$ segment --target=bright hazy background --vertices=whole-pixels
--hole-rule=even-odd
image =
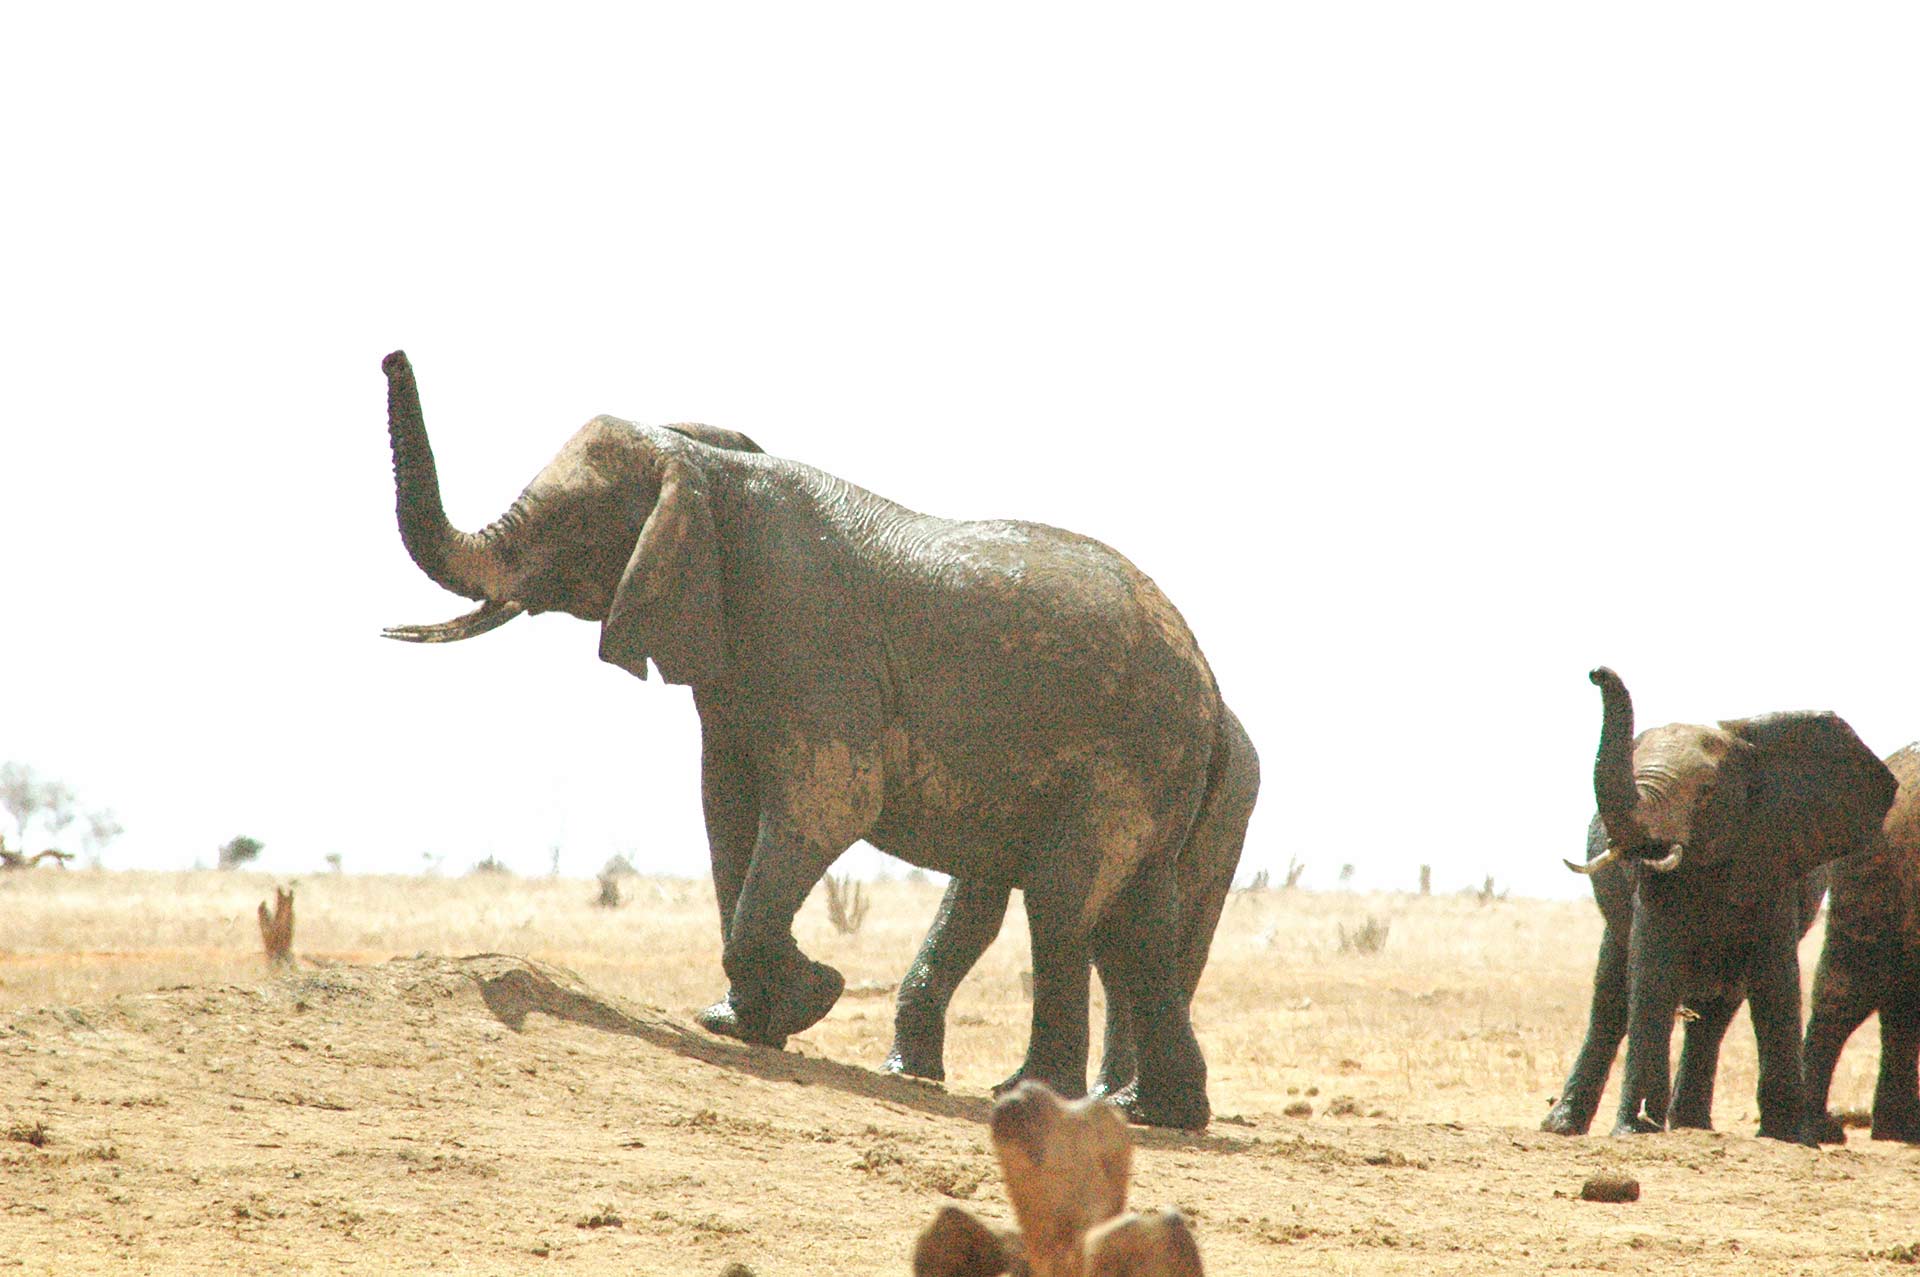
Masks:
[[[453,648],[397,646],[378,631],[465,610],[412,567],[395,532],[380,357],[401,346],[413,357],[453,519],[486,523],[589,415],[714,422],[927,512],[1039,519],[1100,536],[1140,563],[1186,614],[1261,751],[1266,777],[1242,872],[1307,861],[1306,884],[1408,887],[1424,861],[1443,890],[1495,877],[1523,894],[1582,891],[1557,861],[1580,847],[1600,700],[1584,674],[1604,661],[1627,677],[1643,723],[1834,707],[1883,753],[1920,734],[1920,661],[1908,646],[1920,375],[1920,11],[1909,5],[1529,4],[1214,6],[605,5],[25,6],[0,19],[0,109],[9,123],[0,272],[0,751],[120,816],[107,867],[186,868],[241,832],[265,841],[264,869],[459,872],[490,854],[521,872],[591,873],[615,852],[654,872],[704,871],[691,696],[596,661],[597,626],[550,615]]]

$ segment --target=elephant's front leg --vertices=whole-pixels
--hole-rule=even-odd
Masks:
[[[881,1069],[885,1072],[944,1081],[943,1052],[946,1011],[958,986],[1000,932],[1011,890],[1003,883],[957,878],[949,882],[928,932],[898,991],[893,1045]]]
[[[1630,926],[1608,925],[1603,933],[1595,970],[1587,1031],[1558,1099],[1540,1125],[1544,1131],[1566,1135],[1584,1135],[1591,1124],[1627,1025],[1629,988],[1628,961]]]
[[[1629,943],[1628,1047],[1614,1135],[1664,1131],[1670,1096],[1670,1054],[1672,1023],[1679,1003],[1688,940],[1677,909],[1647,904],[1644,892],[1635,899]]]
[[[1742,999],[1737,992],[1724,991],[1713,996],[1697,999],[1689,1009],[1695,1014],[1686,1022],[1668,1118],[1670,1128],[1712,1130],[1711,1115],[1720,1049],[1729,1024]]]
[[[827,841],[796,826],[791,820],[764,815],[754,851],[725,940],[722,963],[730,984],[731,1025],[718,1030],[751,1042],[779,1047],[789,1035],[802,1031],[825,1017],[844,989],[844,978],[835,968],[807,959],[792,935],[793,919],[813,887],[851,841]]]
[[[1749,978],[1748,1001],[1757,1043],[1758,1068],[1757,1101],[1760,1117],[1759,1136],[1765,1138],[1816,1145],[1818,1133],[1809,1122],[1800,1048],[1801,1032],[1801,1002],[1797,923],[1790,901],[1781,901],[1780,920],[1759,943],[1756,965]]]
[[[721,922],[723,949],[756,844],[760,819],[757,770],[743,741],[731,725],[703,705],[701,791],[703,812],[710,848],[711,871]],[[740,1037],[732,993],[701,1011],[696,1018],[703,1028],[727,1036]]]

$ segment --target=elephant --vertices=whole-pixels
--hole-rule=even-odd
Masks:
[[[1010,886],[998,880],[955,879],[948,884],[929,931],[898,990],[894,1039],[882,1071],[943,1081],[943,1048],[946,1011],[957,986],[998,934],[1008,903]],[[1209,780],[1206,801],[1177,864],[1180,986],[1189,1004],[1207,962],[1212,939],[1238,865],[1260,778],[1258,755],[1236,715],[1223,707],[1226,730],[1214,759],[1220,775]],[[1133,1083],[1136,1061],[1131,1010],[1125,985],[1108,973],[1115,965],[1101,960],[1096,942],[1096,961],[1107,996],[1104,1047],[1094,1095],[1125,1100]],[[1020,1079],[1017,1074],[996,1090],[1007,1091]],[[1131,936],[1120,936],[1116,943],[1132,944]]]
[[[1894,798],[1895,777],[1841,718],[1829,712],[1776,713],[1713,725],[1669,724],[1634,737],[1631,697],[1617,673],[1602,667],[1589,674],[1603,696],[1603,724],[1593,775],[1598,811],[1586,864],[1568,866],[1593,877],[1604,914],[1627,915],[1626,932],[1612,924],[1603,940],[1587,1039],[1544,1129],[1566,1133],[1585,1131],[1623,1028],[1617,974],[1624,958],[1626,1061],[1615,1135],[1707,1124],[1713,1060],[1721,1034],[1743,994],[1750,1004],[1759,1055],[1758,1101],[1761,1137],[1812,1144],[1817,1131],[1807,1112],[1800,1058],[1800,980],[1797,946],[1818,899],[1805,880],[1824,864],[1860,851],[1874,835]],[[1683,1001],[1702,1016],[1683,1053],[1682,1090],[1670,1106],[1669,1053],[1673,1020]]]
[[[1870,1013],[1880,1015],[1881,1055],[1872,1108],[1871,1139],[1920,1143],[1920,744],[1909,744],[1885,760],[1900,788],[1879,836],[1867,850],[1833,864],[1827,933],[1815,974],[1803,1050],[1808,1108],[1819,1123],[1821,1142],[1844,1143],[1845,1135],[1826,1110],[1833,1071],[1846,1040]]]
[[[840,972],[801,953],[791,922],[816,880],[857,839],[926,869],[1022,888],[1033,941],[1035,987],[1029,1047],[1020,1074],[1070,1096],[1085,1093],[1089,964],[1097,945],[1107,974],[1127,990],[1139,1062],[1126,1114],[1144,1124],[1200,1130],[1210,1118],[1205,1069],[1180,975],[1178,862],[1220,776],[1229,723],[1214,674],[1180,613],[1141,570],[1101,542],[1034,522],[961,522],[919,514],[816,469],[726,441],[708,427],[658,428],[600,415],[580,428],[499,519],[476,534],[455,529],[445,514],[412,366],[398,350],[384,359],[399,529],[410,558],[433,582],[479,605],[447,623],[390,627],[387,636],[411,642],[453,642],[490,631],[523,613],[562,612],[600,624],[599,657],[644,679],[650,662],[669,684],[690,686],[701,729],[701,795],[719,911],[727,996],[701,1016],[707,1028],[775,1048],[826,1016],[845,986]]]
[[[1603,933],[1595,970],[1587,1033],[1559,1096],[1540,1126],[1544,1131],[1565,1135],[1585,1135],[1595,1114],[1627,1026],[1629,994],[1628,956],[1634,901],[1634,870],[1618,860],[1594,870],[1590,882],[1603,918]],[[1721,992],[1697,992],[1686,999],[1681,1053],[1676,1067],[1667,1118],[1670,1128],[1712,1130],[1711,1115],[1720,1046],[1732,1018],[1747,997],[1743,981]],[[1812,928],[1827,889],[1828,865],[1812,870],[1797,883],[1796,924],[1800,939]],[[1604,853],[1605,830],[1596,816],[1588,829],[1588,856]]]

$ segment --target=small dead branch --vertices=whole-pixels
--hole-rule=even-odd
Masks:
[[[1284,879],[1281,885],[1283,890],[1291,890],[1296,889],[1298,882],[1306,867],[1306,863],[1298,861],[1296,857],[1290,855],[1288,865]]]
[[[293,890],[277,888],[274,907],[270,914],[266,903],[259,904],[257,914],[266,957],[270,965],[291,969],[295,964],[292,947],[294,923]]]
[[[4,846],[4,839],[0,839],[0,872],[25,869],[33,867],[45,860],[51,859],[63,869],[66,862],[73,858],[72,854],[52,849],[46,849],[29,857],[23,852],[11,850]]]
[[[848,875],[839,877],[829,874],[823,880],[826,891],[829,919],[840,934],[849,935],[857,933],[864,921],[869,905],[861,884]]]

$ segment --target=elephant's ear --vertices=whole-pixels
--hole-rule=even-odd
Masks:
[[[1829,712],[1797,712],[1724,722],[1720,726],[1753,745],[1752,769],[1747,791],[1748,807],[1738,839],[1749,859],[1733,888],[1735,899],[1749,903],[1830,861],[1860,851],[1877,832],[1894,798],[1897,784],[1893,775],[1840,717]]]
[[[602,629],[599,657],[644,679],[649,656],[669,683],[699,685],[724,679],[728,666],[718,548],[703,476],[697,466],[681,457],[660,456],[658,496],[642,527],[621,578]]]

